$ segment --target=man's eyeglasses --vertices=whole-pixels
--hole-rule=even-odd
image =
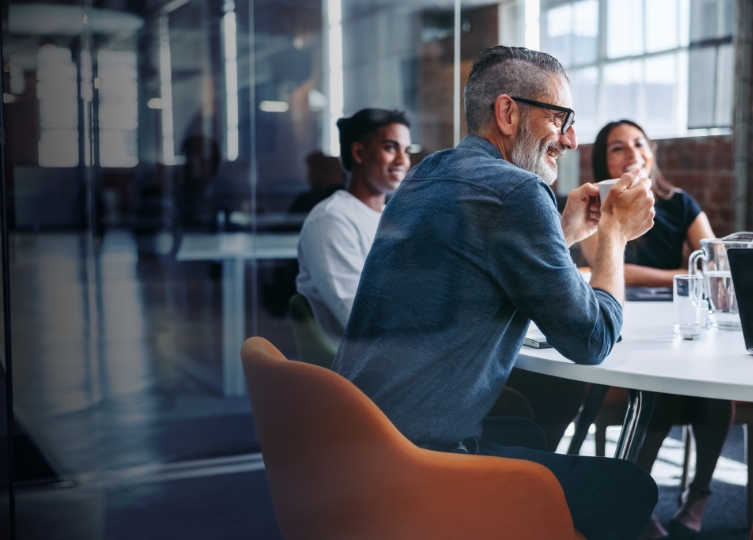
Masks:
[[[510,96],[514,101],[524,103],[533,106],[565,113],[565,116],[561,123],[561,133],[566,134],[570,127],[573,125],[575,112],[573,109],[558,106],[529,99]],[[494,108],[494,104],[492,104],[492,109]]]

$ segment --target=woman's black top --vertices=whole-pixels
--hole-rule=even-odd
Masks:
[[[698,203],[686,191],[678,190],[667,200],[656,198],[654,227],[641,237],[628,243],[626,247],[625,260],[626,264],[633,264],[661,269],[679,269],[683,263],[683,244],[686,239],[688,228],[702,211]]]

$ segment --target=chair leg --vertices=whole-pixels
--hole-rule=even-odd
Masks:
[[[680,485],[681,489],[681,493],[686,490],[689,484],[689,474],[690,462],[694,448],[694,440],[689,425],[684,425],[683,428],[684,454],[683,466]]]
[[[609,387],[605,385],[592,384],[584,401],[583,405],[576,421],[575,432],[568,448],[567,454],[572,455],[578,455],[582,445],[587,435],[588,430],[595,420]]]
[[[744,431],[744,440],[746,457],[747,473],[746,503],[747,515],[747,520],[748,526],[753,526],[753,446],[751,438],[751,424],[747,423],[743,425]]]
[[[595,456],[600,457],[604,457],[606,449],[606,424],[596,423],[595,438]]]

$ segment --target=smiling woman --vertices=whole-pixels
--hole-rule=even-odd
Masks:
[[[673,276],[687,271],[687,262],[683,252],[686,243],[694,250],[700,248],[700,239],[715,237],[707,218],[696,201],[687,193],[675,187],[664,178],[655,163],[655,146],[638,124],[628,120],[622,120],[605,125],[599,133],[593,146],[592,163],[595,181],[620,177],[629,171],[640,170],[642,176],[649,176],[652,180],[652,190],[656,199],[654,227],[641,237],[629,242],[625,250],[625,281],[627,286],[671,287]],[[683,495],[681,506],[668,526],[674,538],[689,538],[700,529],[712,474],[724,444],[732,418],[733,404],[729,401],[658,394],[646,437],[637,462],[650,473],[663,441],[673,424],[692,424],[697,446],[697,462],[694,480]],[[663,538],[667,532],[654,514],[646,529],[644,538]],[[594,264],[598,234],[581,242],[582,252],[589,264]],[[626,397],[614,397],[620,389],[610,389],[613,396],[606,401],[626,401]]]
[[[686,243],[691,250],[699,249],[701,238],[713,238],[714,234],[707,217],[693,197],[685,191],[675,187],[664,177],[655,162],[655,145],[638,124],[628,120],[621,120],[606,125],[599,133],[593,147],[592,160],[594,181],[620,177],[627,172],[636,169],[641,171],[641,176],[648,176],[652,181],[651,187],[656,201],[656,214],[654,227],[642,237],[628,243],[625,255],[625,277],[627,286],[671,287],[673,275],[685,272],[687,264],[683,254]],[[594,264],[598,234],[581,242],[583,254],[589,264]]]

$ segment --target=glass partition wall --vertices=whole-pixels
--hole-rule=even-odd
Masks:
[[[726,2],[716,2],[717,23],[655,37],[648,26],[642,42],[614,42],[607,38],[611,15],[641,22],[643,2],[601,0],[568,2],[453,0],[405,2],[358,0],[62,0],[54,2],[9,2],[2,9],[4,143],[8,264],[1,268],[9,283],[12,332],[3,336],[12,353],[13,439],[0,428],[0,516],[15,502],[15,538],[195,538],[279,538],[237,352],[245,336],[265,336],[289,358],[297,358],[288,308],[297,272],[295,241],[307,211],[322,197],[320,157],[340,155],[335,120],[365,107],[398,108],[410,113],[413,165],[430,153],[454,146],[466,134],[461,92],[477,51],[501,43],[551,50],[570,70],[578,116],[586,140],[604,122],[603,100],[617,100],[670,128],[684,121],[683,129],[728,126],[729,110],[724,75],[729,64]],[[692,91],[716,94],[715,106],[690,120],[678,105],[661,116],[650,108],[666,102],[692,103],[696,94],[682,91],[688,55],[700,56],[719,81]],[[644,7],[669,12],[678,26],[707,4],[677,0]],[[569,166],[563,159],[561,186],[578,184],[577,157]],[[11,447],[14,451],[13,500],[3,480]],[[327,177],[325,188],[345,183],[344,170]]]
[[[290,358],[297,357],[287,304],[296,287],[295,235],[317,195],[315,154],[340,155],[335,120],[365,107],[400,108],[411,113],[414,163],[428,153],[452,146],[463,133],[459,89],[476,49],[499,42],[498,4],[446,1],[402,4],[345,0],[246,1],[218,0],[106,0],[102,1],[10,2],[3,10],[3,73],[8,239],[12,333],[4,336],[12,348],[14,440],[2,439],[3,451],[14,448],[15,538],[76,538],[183,537],[275,537],[276,531],[251,410],[238,362],[238,348],[246,336],[262,334]],[[457,12],[462,18],[457,48]]]

